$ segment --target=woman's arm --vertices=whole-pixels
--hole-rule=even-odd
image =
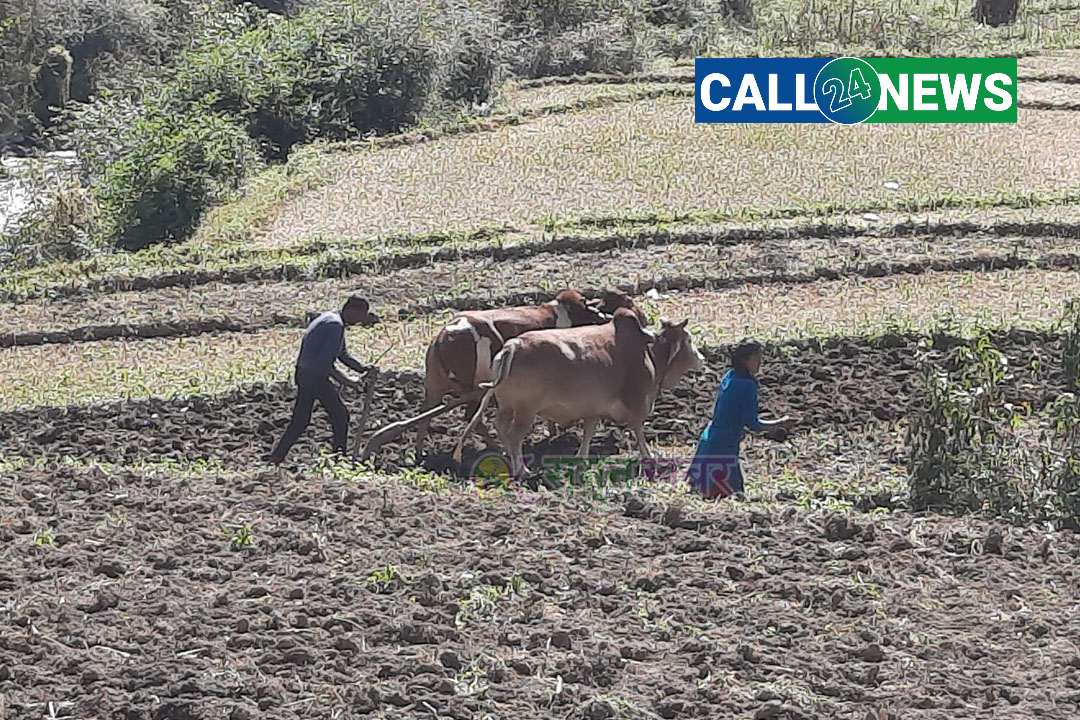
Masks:
[[[752,384],[748,393],[748,416],[746,422],[746,426],[752,430],[758,432],[787,426],[792,423],[792,419],[788,416],[773,420],[761,420],[758,416],[758,396],[757,383]]]

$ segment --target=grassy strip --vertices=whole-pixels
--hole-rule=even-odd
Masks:
[[[213,246],[237,237],[250,238],[276,216],[275,209],[281,202],[321,186],[332,178],[326,172],[327,162],[337,155],[384,150],[419,145],[447,138],[478,133],[489,133],[541,118],[599,109],[644,100],[686,95],[686,89],[664,87],[633,93],[603,95],[561,103],[523,109],[519,112],[461,121],[429,128],[421,128],[385,137],[332,143],[328,142],[315,143],[300,150],[295,164],[291,161],[254,179],[252,183],[240,190],[239,201],[227,204],[209,213],[207,220],[193,238],[192,243]]]
[[[421,266],[435,259],[449,259],[460,256],[502,258],[578,249],[627,247],[690,241],[692,236],[707,237],[710,243],[731,243],[753,238],[788,237],[819,233],[823,236],[849,236],[867,232],[871,225],[875,234],[941,234],[987,232],[998,234],[1075,236],[1075,222],[1056,222],[1052,216],[1008,214],[1008,220],[998,225],[961,220],[938,223],[929,214],[943,211],[1010,210],[1080,207],[1080,192],[1062,191],[1046,194],[1020,193],[978,197],[956,195],[846,207],[839,203],[824,203],[806,207],[672,213],[644,213],[620,216],[593,215],[542,221],[531,233],[505,228],[487,228],[468,233],[436,233],[335,243],[318,241],[287,249],[261,249],[205,254],[188,247],[189,255],[177,250],[153,249],[137,255],[108,256],[128,262],[119,273],[115,265],[102,262],[91,271],[77,265],[51,266],[53,273],[41,269],[0,278],[0,302],[74,297],[86,293],[204,285],[212,283],[237,284],[262,280],[288,280],[342,277],[360,272]],[[898,218],[895,227],[887,228],[888,214],[928,214],[922,222]],[[573,237],[564,233],[580,229]]]
[[[892,239],[890,247],[899,246],[895,253],[880,250],[877,238],[855,238],[843,245],[836,239],[807,238],[806,248],[796,240],[759,246],[752,244],[738,252],[713,244],[703,252],[696,237],[679,246],[669,245],[661,257],[643,248],[627,249],[617,269],[604,271],[603,264],[581,258],[569,269],[536,273],[510,264],[503,267],[508,276],[518,275],[517,282],[500,276],[491,284],[451,285],[466,292],[455,296],[429,286],[408,285],[403,294],[385,296],[375,289],[367,295],[386,317],[424,316],[443,312],[536,304],[547,301],[562,287],[573,286],[589,297],[598,296],[603,285],[614,284],[636,297],[652,291],[721,290],[745,285],[802,284],[827,279],[878,277],[928,272],[991,271],[1028,268],[1057,269],[1080,267],[1080,245],[1039,242],[1043,250],[1028,247],[1023,238],[982,239],[974,255],[966,248],[958,255],[955,244],[908,239]],[[304,327],[314,316],[313,308],[337,300],[353,290],[344,286],[332,294],[324,287],[301,314],[286,314],[268,306],[263,289],[244,303],[242,286],[230,294],[220,311],[221,317],[203,317],[212,300],[200,295],[163,297],[160,304],[171,306],[171,318],[162,322],[151,314],[145,323],[78,325],[70,329],[41,331],[33,329],[0,333],[0,348],[112,340],[192,337],[217,332],[253,333],[279,327]],[[24,310],[37,306],[17,305],[9,309],[23,327],[37,328],[52,321]],[[157,299],[142,293],[129,299],[157,308]],[[782,246],[784,264],[762,267],[761,263],[775,256]],[[125,298],[112,298],[103,305],[113,314]],[[642,266],[642,253],[657,258]],[[283,295],[293,296],[287,286],[278,288]],[[606,247],[593,252],[598,261]],[[438,298],[421,303],[419,296]],[[293,305],[304,306],[300,298],[294,298]],[[821,243],[831,244],[829,252]],[[700,274],[707,266],[711,272]]]
[[[582,85],[619,85],[695,83],[695,75],[683,73],[661,73],[657,72],[625,75],[590,73],[591,74],[548,77],[521,81],[513,85],[516,90],[533,90],[554,87]],[[1017,82],[1080,84],[1080,68],[1074,73],[1058,73],[1048,72],[1043,74],[1018,72]]]
[[[155,249],[134,255],[122,254],[105,255],[78,263],[57,263],[32,270],[8,275],[0,280],[0,291],[7,290],[10,297],[21,292],[29,296],[54,289],[50,286],[66,285],[86,288],[87,280],[113,276],[160,274],[177,271],[195,273],[205,269],[219,271],[255,265],[266,267],[295,265],[300,256],[325,252],[324,259],[331,255],[355,257],[365,252],[370,256],[381,246],[396,245],[422,246],[452,242],[459,237],[466,244],[476,238],[496,238],[501,234],[512,243],[514,228],[527,227],[527,222],[510,222],[506,218],[533,216],[533,224],[570,227],[576,224],[571,217],[575,214],[611,219],[617,222],[619,208],[630,206],[646,207],[658,205],[651,199],[673,193],[672,200],[659,203],[668,207],[648,213],[662,222],[667,219],[697,215],[701,217],[751,219],[755,217],[770,217],[798,214],[820,214],[822,205],[831,203],[805,196],[809,193],[839,198],[851,193],[850,189],[826,193],[829,187],[784,190],[778,197],[761,197],[755,202],[736,202],[739,193],[746,194],[748,187],[783,188],[789,186],[779,177],[770,177],[767,173],[752,182],[748,179],[750,169],[733,173],[722,182],[730,186],[730,194],[726,194],[721,187],[713,188],[713,182],[695,179],[707,167],[709,178],[715,178],[714,166],[694,156],[679,157],[679,153],[707,151],[717,153],[716,162],[724,167],[735,156],[756,157],[755,152],[759,155],[771,157],[770,167],[797,171],[800,165],[814,167],[813,158],[797,151],[798,137],[780,137],[777,147],[759,147],[765,138],[743,128],[738,134],[751,133],[743,139],[746,153],[739,152],[739,144],[720,144],[714,151],[696,139],[696,133],[686,133],[684,126],[686,108],[664,108],[664,113],[677,112],[680,117],[672,120],[680,130],[669,138],[666,129],[660,128],[658,139],[638,148],[647,154],[637,156],[633,165],[625,166],[627,157],[634,157],[634,152],[625,146],[635,141],[636,130],[627,138],[605,145],[602,137],[589,140],[590,146],[600,142],[600,151],[609,146],[612,152],[601,152],[595,172],[611,174],[612,187],[631,188],[631,196],[621,203],[617,194],[610,197],[611,203],[604,203],[605,194],[581,195],[553,198],[549,206],[565,208],[557,218],[536,213],[535,202],[514,203],[512,197],[507,215],[484,218],[479,206],[474,211],[482,214],[462,222],[456,217],[441,226],[463,228],[459,233],[440,232],[436,229],[420,232],[395,233],[390,239],[376,230],[370,233],[329,233],[325,237],[348,237],[348,240],[331,243],[311,239],[319,237],[316,226],[305,227],[302,237],[286,248],[259,247],[254,239],[270,225],[285,206],[297,206],[287,201],[305,193],[316,193],[299,205],[317,210],[319,215],[334,216],[333,208],[342,204],[332,193],[320,199],[316,189],[333,180],[332,168],[343,164],[359,162],[370,155],[359,149],[368,146],[356,143],[332,147],[328,145],[314,146],[296,154],[294,160],[252,180],[246,193],[234,202],[211,213],[197,240],[177,247]],[[1045,164],[1062,165],[1069,154],[1057,152],[1052,146],[1044,148],[1045,142],[1026,141],[1020,157],[1001,158],[996,166],[986,156],[985,144],[966,142],[974,156],[984,161],[977,173],[973,166],[969,175],[980,179],[978,191],[965,193],[954,191],[956,174],[963,174],[962,167],[974,164],[971,158],[964,160],[964,152],[959,152],[955,158],[946,157],[928,161],[930,167],[939,166],[941,192],[919,192],[918,178],[911,176],[913,164],[906,155],[893,171],[886,167],[875,170],[866,189],[858,191],[878,197],[856,199],[832,200],[831,212],[851,209],[875,211],[901,207],[924,209],[957,205],[988,206],[1005,204],[1024,205],[1051,203],[1071,194],[1055,181]],[[544,171],[532,178],[533,171],[526,171],[528,182],[515,182],[511,185],[532,188],[566,184],[569,177],[589,177],[568,168],[555,176]],[[630,112],[640,126],[641,133],[652,134],[665,115],[638,109]],[[683,189],[671,188],[657,190],[647,185],[634,190],[632,178],[625,170],[640,174],[646,168],[651,181],[642,176],[642,182],[654,184],[660,179],[668,178]],[[433,166],[421,152],[423,148],[403,149],[398,152],[406,153],[394,161],[413,167]],[[902,182],[907,199],[901,200],[890,197],[894,193],[877,190],[887,174]],[[367,186],[376,187],[395,174],[377,166],[366,180]],[[384,227],[378,208],[369,203],[361,203],[367,210],[360,215],[371,215],[378,228]],[[1024,177],[1039,177],[1035,184],[1047,185],[1046,189],[1015,192],[1012,188],[1030,186]],[[410,137],[421,140],[429,136],[418,133],[383,142],[381,146],[390,147],[395,143],[408,144]],[[506,194],[508,187],[496,182],[487,200]],[[610,213],[590,211],[588,205],[611,204],[616,210]],[[543,157],[532,157],[527,153],[519,159],[527,166],[542,164]],[[415,195],[416,184],[410,184],[410,192],[393,192],[396,204],[403,195]],[[420,213],[438,213],[440,204],[436,199]],[[542,144],[552,145],[549,135],[560,133],[546,132],[536,139]],[[859,178],[844,176],[845,187],[860,185]],[[485,141],[486,152],[500,151],[497,143]],[[1055,122],[1053,130],[1057,138],[1068,131]],[[618,157],[623,165],[621,171],[615,165],[604,170],[604,163],[614,162]],[[455,158],[456,165],[465,173],[475,173],[476,169],[461,168],[461,158]],[[1000,188],[984,190],[988,176]],[[918,138],[913,138],[909,152],[917,154]],[[691,190],[695,201],[677,199]],[[788,209],[778,211],[763,211],[759,208],[778,206]],[[614,129],[601,127],[600,135],[606,137]],[[665,106],[645,103],[643,107],[656,110]],[[356,204],[348,203],[351,216],[356,216]],[[588,136],[590,127],[587,121],[581,130]],[[581,137],[581,133],[571,133],[567,141]],[[500,121],[492,121],[496,128],[505,128]],[[403,207],[406,217],[414,213],[407,207]],[[797,135],[808,131],[788,128]],[[384,225],[392,227],[394,223],[391,216]],[[522,150],[505,148],[511,155]],[[869,137],[881,140],[880,136],[872,133]],[[583,197],[589,200],[587,206],[581,203]],[[521,208],[532,208],[531,212],[522,212]],[[702,187],[710,188],[703,197]],[[634,195],[639,191],[646,201]],[[789,202],[795,196],[800,202]],[[64,295],[63,288],[54,288]],[[485,168],[491,163],[479,163]],[[819,167],[814,177],[821,175]],[[1025,193],[1033,198],[1024,199]],[[445,149],[436,152],[444,155]]]
[[[965,194],[950,193],[849,204],[838,202],[824,202],[801,206],[758,208],[742,208],[736,211],[714,211],[651,212],[628,215],[590,215],[544,220],[540,227],[549,232],[566,231],[587,228],[628,228],[640,225],[660,227],[688,223],[750,222],[803,218],[822,218],[887,213],[919,214],[951,209],[980,210],[1003,208],[1016,209],[1032,209],[1067,206],[1080,206],[1080,189],[1060,189],[1044,192],[1002,192],[994,194]]]
[[[1062,300],[1080,293],[1080,274],[1066,271],[1013,270],[993,273],[931,273],[926,275],[828,281],[792,286],[750,286],[723,292],[693,292],[655,300],[642,299],[643,308],[653,317],[690,318],[690,329],[703,345],[726,344],[748,334],[773,343],[795,338],[914,332],[943,326],[960,333],[982,327],[1048,327],[1060,316]],[[134,343],[118,341],[8,350],[0,355],[0,386],[6,387],[0,409],[156,396],[161,397],[221,392],[248,383],[283,381],[289,379],[301,329],[277,329],[253,335],[204,336],[191,339],[148,340]],[[350,330],[350,345],[361,360],[376,361],[386,368],[421,369],[425,347],[447,316],[431,315],[424,318]]]
[[[754,26],[752,32],[740,34],[730,33],[717,38],[708,50],[697,55],[711,57],[759,56],[764,57],[807,56],[840,57],[1018,57],[1080,47],[1080,31],[1070,13],[1052,0],[1033,0],[1021,3],[1014,24],[993,28],[974,23],[970,14],[971,4],[945,0],[908,0],[900,6],[893,0],[824,0],[810,4],[797,0],[760,0],[753,4]]]

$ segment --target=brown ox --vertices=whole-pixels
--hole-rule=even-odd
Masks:
[[[465,416],[471,419],[476,412],[482,392],[478,384],[490,380],[492,360],[507,340],[529,331],[605,323],[611,318],[598,310],[598,306],[606,304],[613,308],[619,305],[634,306],[631,299],[609,287],[603,297],[589,302],[575,289],[564,289],[551,301],[540,305],[460,312],[440,331],[429,346],[426,355],[425,394],[422,412],[435,407],[447,392],[461,398],[470,398]],[[416,457],[420,457],[430,422],[425,420],[417,424]],[[488,430],[481,425],[481,434],[489,438]]]
[[[676,324],[663,320],[659,335],[643,329],[634,311],[618,308],[612,321],[603,325],[526,333],[509,341],[493,360],[494,382],[481,384],[486,391],[475,415],[456,445],[454,459],[460,463],[462,444],[494,394],[498,402],[497,431],[515,472],[522,469],[522,440],[531,429],[536,415],[565,426],[584,419],[584,432],[577,456],[586,457],[599,418],[632,428],[643,460],[650,457],[643,429],[660,389],[673,388],[687,371],[704,369],[704,361],[685,329],[687,321]]]
[[[607,286],[604,290],[599,299],[598,309],[609,316],[613,316],[620,307],[628,308],[636,314],[643,328],[648,325],[647,319],[643,311],[637,307],[631,298],[624,292],[613,286]]]

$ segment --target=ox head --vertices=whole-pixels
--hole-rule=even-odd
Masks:
[[[666,319],[662,319],[658,342],[668,346],[668,365],[661,384],[662,389],[670,389],[676,385],[684,374],[693,371],[699,371],[705,368],[704,358],[694,345],[691,336],[686,330],[688,320],[684,320],[678,323],[673,323]]]
[[[644,312],[637,306],[629,295],[613,286],[607,286],[600,297],[589,301],[588,304],[609,317],[613,317],[619,308],[627,308],[636,314],[642,327],[646,326],[648,322]]]
[[[566,327],[602,324],[607,322],[610,318],[599,311],[594,305],[589,303],[577,290],[567,288],[558,293],[552,303],[556,308],[557,315],[556,322],[556,327]]]

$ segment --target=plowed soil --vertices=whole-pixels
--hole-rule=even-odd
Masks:
[[[264,474],[234,484],[211,476],[175,481],[90,471],[22,474],[0,494],[5,517],[0,533],[5,614],[0,619],[0,715],[12,718],[122,718],[126,720],[207,720],[253,718],[719,718],[943,720],[957,718],[1075,718],[1080,710],[1079,542],[1073,537],[1015,528],[1003,534],[979,522],[901,517],[851,519],[746,510],[730,503],[710,509],[671,506],[628,494],[601,507],[546,492],[493,504],[471,495],[427,496],[390,486]],[[228,534],[250,522],[253,542],[234,550]]]

